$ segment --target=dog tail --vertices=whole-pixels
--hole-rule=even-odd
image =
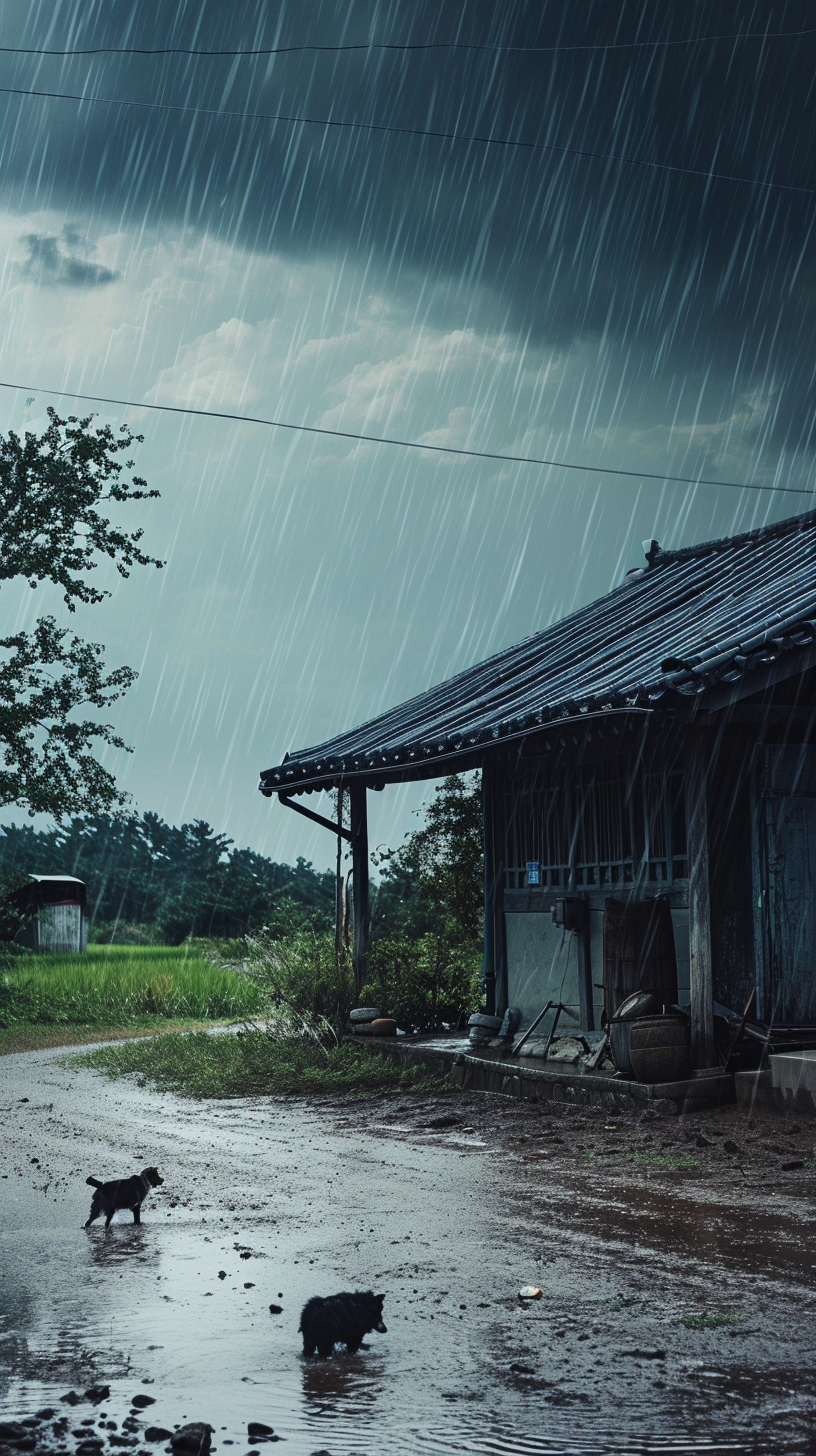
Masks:
[[[93,1177],[89,1177],[85,1180],[87,1184],[98,1189],[104,1187],[101,1181]]]

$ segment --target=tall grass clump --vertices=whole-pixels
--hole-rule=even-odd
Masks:
[[[263,1003],[268,1033],[285,1038],[303,1038],[323,1044],[335,1043],[344,1027],[350,1010],[355,1003],[351,958],[346,951],[337,956],[333,935],[306,925],[292,925],[280,939],[267,930],[246,937],[243,970],[257,988]]]
[[[150,1018],[189,1019],[199,1020],[254,1017],[261,1009],[263,998],[256,981],[232,967],[220,965],[200,952],[191,952],[185,947],[90,946],[85,954],[28,955],[17,959],[0,974],[0,1029],[24,1025],[125,1026]]]

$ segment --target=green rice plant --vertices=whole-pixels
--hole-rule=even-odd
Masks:
[[[235,969],[217,965],[199,953],[191,953],[184,947],[90,946],[84,955],[27,955],[18,959],[0,975],[0,1027],[9,1028],[22,1025],[125,1026],[149,1016],[199,1020],[254,1017],[261,1009],[264,1000],[255,981]]]
[[[439,1087],[439,1080],[420,1068],[403,1069],[387,1056],[365,1053],[346,1043],[325,1048],[311,1040],[271,1036],[258,1030],[235,1034],[170,1033],[154,1038],[111,1045],[71,1058],[71,1063],[89,1067],[113,1078],[135,1075],[140,1083],[198,1098],[220,1098],[261,1095],[324,1094],[368,1094],[383,1089]]]

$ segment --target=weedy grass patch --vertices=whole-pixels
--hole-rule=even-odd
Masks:
[[[325,1048],[316,1042],[270,1036],[260,1031],[214,1035],[206,1033],[167,1034],[155,1039],[106,1046],[70,1060],[114,1078],[133,1075],[143,1084],[197,1098],[223,1098],[258,1095],[347,1094],[363,1095],[385,1089],[440,1087],[439,1080],[420,1067],[403,1069],[386,1056],[365,1053],[346,1043]]]
[[[698,1313],[682,1316],[680,1322],[689,1329],[713,1329],[732,1325],[738,1322],[738,1316],[733,1314],[721,1314]]]
[[[632,1159],[636,1165],[655,1167],[671,1171],[695,1168],[699,1167],[699,1160],[692,1157],[645,1151],[633,1153]]]
[[[104,1028],[135,1026],[150,1018],[204,1021],[255,1016],[262,1009],[263,995],[256,982],[236,969],[217,965],[197,948],[157,946],[92,946],[83,954],[34,954],[18,957],[0,973],[0,1030],[50,1026]]]

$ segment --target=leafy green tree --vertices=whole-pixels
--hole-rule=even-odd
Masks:
[[[140,476],[123,477],[135,462],[118,458],[143,439],[123,424],[117,434],[108,426],[93,425],[93,415],[63,419],[50,407],[48,428],[40,436],[27,432],[22,440],[14,431],[0,438],[0,581],[23,580],[33,589],[46,582],[60,588],[67,610],[101,603],[110,593],[87,578],[107,558],[125,578],[134,565],[163,565],[139,547],[143,531],[122,531],[102,512],[111,504],[125,504],[157,495]],[[0,807],[13,804],[59,817],[75,812],[98,812],[124,802],[113,775],[100,764],[95,754],[100,746],[128,747],[110,725],[76,713],[110,707],[137,677],[129,667],[106,670],[100,645],[85,642],[48,615],[39,618],[34,629],[0,638]]]
[[[481,785],[478,777],[460,775],[447,778],[438,786],[424,812],[424,823],[408,835],[398,850],[381,855],[382,875],[373,910],[372,925],[374,935],[416,939],[430,932],[462,947],[481,943],[483,920],[483,859]]]

